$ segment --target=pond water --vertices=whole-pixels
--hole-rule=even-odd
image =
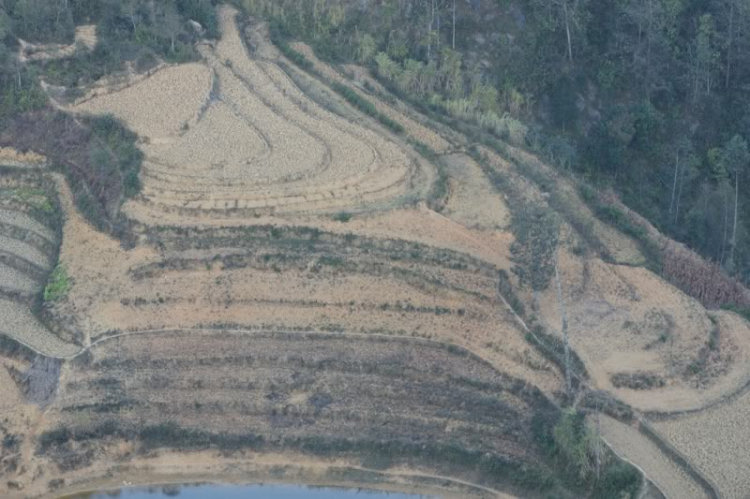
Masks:
[[[149,499],[172,498],[177,497],[181,499],[355,499],[440,499],[436,496],[418,495],[360,489],[346,489],[296,486],[268,485],[214,485],[159,486],[153,486],[145,488],[126,488],[117,490],[80,494],[72,496],[66,496],[60,499]]]

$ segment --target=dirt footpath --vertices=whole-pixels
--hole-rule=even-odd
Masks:
[[[708,498],[702,488],[651,441],[636,429],[607,416],[601,415],[601,431],[604,439],[626,458],[644,470],[646,474],[669,499],[693,498],[698,499]]]

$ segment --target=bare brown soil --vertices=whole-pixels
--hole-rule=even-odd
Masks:
[[[69,344],[50,332],[32,312],[32,307],[46,284],[47,277],[55,264],[58,237],[54,229],[54,207],[45,191],[45,184],[38,176],[27,171],[24,166],[0,173],[0,335],[14,339],[46,355],[65,356],[75,354],[79,348]]]
[[[733,315],[722,312],[707,312],[702,305],[644,268],[607,264],[599,260],[582,258],[569,253],[561,253],[562,278],[566,291],[565,299],[569,314],[571,343],[585,363],[597,386],[609,390],[622,400],[640,410],[661,412],[699,408],[734,391],[746,383],[749,374],[745,358],[749,350],[745,322]],[[612,384],[612,377],[619,374],[635,374],[645,372],[661,381],[648,389],[618,388]],[[554,291],[550,289],[543,295],[541,311],[547,323],[556,331],[559,326],[559,309]],[[707,345],[714,331],[719,331],[713,351]]]

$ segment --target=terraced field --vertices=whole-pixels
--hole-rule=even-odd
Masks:
[[[130,435],[128,444],[110,449],[112,460],[161,448],[187,449],[204,446],[206,439],[213,440],[219,448],[236,445],[258,451],[285,448],[323,456],[340,449],[336,455],[359,458],[363,467],[410,465],[411,469],[443,470],[455,477],[502,488],[538,477],[516,465],[520,462],[538,461],[537,447],[527,429],[533,416],[546,407],[539,403],[540,394],[467,354],[419,340],[355,339],[334,335],[277,333],[171,332],[158,336],[140,336],[117,339],[91,350],[90,358],[65,374],[57,401],[48,408],[49,419],[71,430],[65,436],[52,433],[40,442],[72,479],[113,437]],[[497,461],[497,482],[482,480],[475,464]],[[441,462],[441,449],[456,449],[453,461]],[[475,449],[462,457],[461,448]]]
[[[59,244],[59,213],[55,213],[50,196],[50,186],[49,181],[27,171],[27,166],[0,172],[0,334],[15,339],[41,353],[54,356],[69,356],[80,350],[51,333],[31,311],[37,302],[56,261]]]
[[[13,469],[0,451],[0,495],[11,490],[6,477],[41,496],[58,487],[83,487],[91,475],[102,479],[190,458],[172,451],[221,450],[194,457],[214,463],[211,476],[225,476],[222,459],[259,463],[271,453],[355,468],[395,474],[408,470],[441,481],[459,480],[476,497],[504,497],[499,490],[524,496],[528,469],[551,471],[533,432],[535,417],[556,413],[565,382],[554,349],[545,343],[559,336],[559,301],[554,287],[540,294],[539,307],[512,274],[513,221],[529,200],[562,214],[564,243],[559,255],[562,296],[568,312],[571,344],[585,367],[580,389],[605,390],[640,412],[696,411],[687,417],[656,423],[658,431],[688,457],[686,467],[633,427],[605,418],[602,435],[615,450],[642,468],[666,497],[698,497],[707,492],[685,470],[691,466],[723,485],[728,497],[740,497],[743,438],[716,438],[730,449],[731,467],[715,443],[702,446],[722,424],[738,429],[743,400],[701,411],[750,381],[750,332],[745,321],[728,312],[709,311],[647,269],[638,242],[597,219],[572,182],[527,153],[511,146],[493,149],[414,112],[356,66],[337,68],[318,60],[306,44],[291,44],[312,63],[312,74],[292,64],[271,43],[263,23],[240,24],[232,7],[218,8],[222,37],[199,43],[200,61],[178,65],[160,64],[150,73],[89,92],[67,110],[77,114],[115,115],[136,132],[146,159],[140,172],[143,192],[123,205],[128,235],[122,242],[94,229],[78,211],[69,186],[59,177],[35,171],[45,158],[0,149],[0,162],[18,166],[0,177],[0,332],[49,357],[66,361],[49,369],[31,353],[19,361],[16,349],[0,356],[4,398],[21,401],[39,383],[58,396],[43,412],[35,408],[0,429],[0,436],[21,434],[13,452],[30,465]],[[54,333],[38,322],[39,295],[58,260],[75,283],[63,299],[44,308]],[[398,136],[360,112],[332,89],[342,84],[404,130]],[[57,190],[64,224],[60,230],[50,195]]]
[[[75,107],[76,112],[111,113],[122,119],[143,138],[143,148],[148,158],[143,170],[144,191],[142,198],[125,209],[135,218],[147,222],[158,219],[164,212],[219,218],[278,213],[370,209],[377,203],[395,205],[424,196],[434,174],[431,167],[402,145],[388,138],[374,123],[356,123],[327,110],[304,93],[274,61],[249,57],[235,22],[236,11],[225,6],[220,12],[223,37],[215,44],[204,44],[199,48],[204,60],[198,64],[166,68],[152,76],[122,91],[89,100]]]
[[[746,471],[750,465],[746,451],[750,438],[747,433],[746,423],[750,400],[747,390],[743,390],[736,396],[728,399],[723,403],[702,411],[659,417],[654,424],[657,430],[678,450],[703,471],[716,487],[723,497],[734,499],[747,498],[747,492],[750,488],[750,479]]]
[[[156,227],[144,234],[149,244],[125,254],[119,245],[100,236],[72,210],[65,227],[62,259],[80,284],[73,287],[66,302],[56,306],[57,322],[91,341],[122,333],[179,328],[225,327],[248,330],[331,331],[390,336],[429,338],[468,347],[510,373],[529,379],[551,391],[560,386],[555,369],[525,341],[524,335],[497,297],[498,267],[464,252],[409,241],[373,237],[350,232],[341,234],[310,227],[258,225],[247,227],[203,228]],[[72,209],[72,201],[65,192],[61,198],[64,206]],[[84,254],[76,249],[87,244],[96,249]]]

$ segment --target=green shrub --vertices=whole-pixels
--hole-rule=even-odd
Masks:
[[[351,88],[338,82],[332,82],[329,86],[351,104],[359,110],[376,119],[385,126],[395,133],[400,134],[404,132],[403,126],[385,115],[379,112],[373,103]]]
[[[352,219],[352,215],[348,212],[342,211],[333,216],[333,220],[339,222],[344,223],[348,222]]]
[[[297,51],[290,46],[285,39],[283,27],[277,22],[272,22],[270,28],[270,34],[272,42],[277,46],[284,56],[288,58],[298,66],[303,69],[310,71],[314,70],[314,66],[312,62],[306,58],[303,54]]]
[[[371,116],[377,116],[378,112],[373,103],[359,95],[356,91],[345,85],[338,82],[331,82],[331,88],[346,99],[349,103],[353,105],[361,111]]]
[[[3,334],[0,334],[0,354],[10,358],[18,358],[26,360],[33,360],[36,356],[36,352],[15,340]]]
[[[53,271],[47,284],[44,290],[44,302],[50,302],[57,301],[65,298],[71,285],[71,281],[63,264],[58,264]]]

